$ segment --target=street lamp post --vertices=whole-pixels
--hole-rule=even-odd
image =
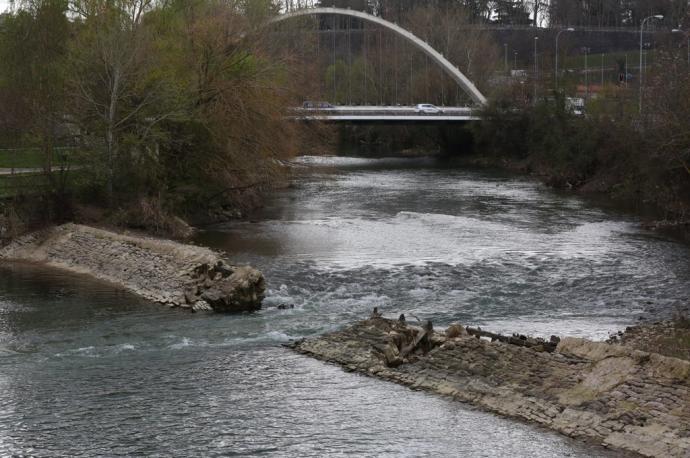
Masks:
[[[640,59],[639,82],[639,113],[642,114],[643,108],[643,34],[645,25],[648,20],[653,19],[657,19],[661,20],[665,17],[662,15],[655,15],[644,18],[641,23],[640,32]]]
[[[537,96],[537,89],[538,69],[538,61],[537,46],[539,37],[535,36],[534,39],[534,99],[536,102]]]
[[[559,59],[559,48],[558,44],[560,35],[565,32],[573,32],[576,30],[573,28],[566,28],[568,29],[563,29],[558,32],[556,36],[555,45],[556,49],[555,58],[555,82],[556,90],[558,90],[559,82],[559,75],[558,71]]]
[[[507,43],[504,43],[504,71],[507,75],[508,71],[508,47]]]
[[[626,51],[625,59],[624,76],[624,81],[626,89],[628,85],[628,73],[629,75],[628,66],[628,55]]]
[[[686,35],[687,43],[687,61],[689,67],[690,65],[690,33],[685,32],[681,29],[674,29],[673,28],[672,33],[680,33]]]
[[[586,90],[585,95],[585,99],[588,100],[589,98],[589,84],[588,63],[588,58],[589,48],[585,46],[584,50],[585,56],[585,88]]]

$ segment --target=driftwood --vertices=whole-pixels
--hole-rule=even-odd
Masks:
[[[427,353],[431,348],[430,338],[433,333],[433,326],[431,322],[432,321],[428,321],[420,331],[418,331],[417,335],[411,343],[403,348],[400,353],[401,358],[404,358],[418,349],[418,348]]]
[[[466,330],[468,334],[478,338],[483,337],[490,338],[492,342],[495,341],[499,341],[513,345],[526,347],[551,353],[555,351],[560,339],[553,335],[549,341],[539,338],[533,338],[522,335],[505,336],[481,330],[481,328],[473,328],[467,327]]]

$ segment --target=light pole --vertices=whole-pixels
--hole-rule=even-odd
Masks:
[[[556,90],[558,90],[559,82],[558,72],[559,58],[559,48],[558,44],[560,35],[565,32],[573,32],[576,30],[572,28],[563,29],[558,32],[556,36],[555,45],[556,49],[555,58],[555,82]]]
[[[588,65],[588,58],[589,48],[584,46],[583,51],[584,49],[585,59],[585,87],[586,85],[585,99],[588,100],[589,98],[589,86]]]
[[[626,52],[625,58],[624,77],[625,86],[627,89],[628,83],[628,55]]]
[[[537,89],[538,69],[538,64],[537,57],[538,59],[537,50],[537,46],[539,37],[535,36],[534,39],[534,99],[536,102],[537,96]]]
[[[661,20],[665,17],[662,15],[654,15],[645,18],[641,23],[640,32],[640,60],[639,83],[639,113],[642,114],[643,108],[643,51],[643,37],[644,27],[647,21],[651,19],[657,19]]]
[[[514,54],[514,70],[517,70],[517,59],[518,53],[515,49]]]
[[[506,43],[504,43],[504,71],[507,75],[508,71],[508,44]]]
[[[687,43],[687,61],[689,67],[690,65],[690,34],[687,33],[681,29],[674,29],[673,28],[672,33],[680,33],[686,35]]]

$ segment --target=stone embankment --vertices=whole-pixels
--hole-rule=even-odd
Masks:
[[[525,337],[487,340],[474,331],[471,336],[461,325],[453,325],[443,333],[434,332],[430,325],[419,327],[375,316],[371,319],[359,322],[343,330],[312,339],[299,341],[291,345],[294,350],[341,366],[350,371],[354,371],[422,390],[449,396],[499,414],[536,423],[572,437],[645,456],[664,457],[690,457],[690,362],[620,346],[571,338],[524,345]]]
[[[230,265],[217,253],[209,249],[165,240],[120,234],[90,227],[72,224],[67,224],[20,237],[0,250],[0,260],[34,262],[87,275],[112,283],[146,299],[175,307],[187,308],[196,311],[239,312],[260,309],[264,294],[265,282],[262,273],[250,267],[238,267]]]

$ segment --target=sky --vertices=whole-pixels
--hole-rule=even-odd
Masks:
[[[1,12],[5,11],[8,7],[9,3],[9,0],[0,0],[0,12]]]

